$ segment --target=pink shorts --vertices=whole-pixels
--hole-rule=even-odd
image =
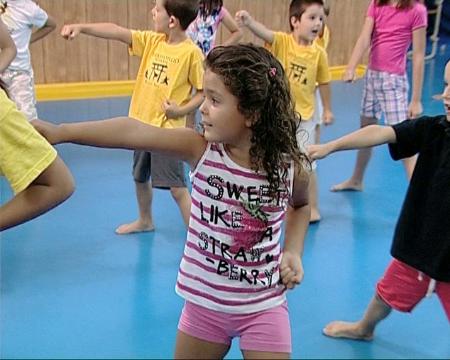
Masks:
[[[240,349],[250,351],[270,352],[291,353],[291,333],[287,303],[286,302],[276,307],[255,313],[249,314],[232,314],[215,311],[186,301],[178,325],[178,329],[186,334],[197,338],[206,341],[224,344],[229,346],[233,337],[240,337]]]
[[[377,284],[377,294],[384,302],[394,309],[403,312],[411,312],[416,305],[427,295],[432,279],[428,276],[398,260],[393,259],[386,271],[384,275]],[[434,289],[442,304],[445,312],[450,321],[450,282],[442,282],[436,281]]]

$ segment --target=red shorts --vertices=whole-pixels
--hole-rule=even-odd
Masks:
[[[400,261],[393,259],[382,278],[378,282],[376,287],[378,296],[387,304],[394,309],[403,312],[411,312],[416,305],[426,296],[432,279],[428,276]],[[450,282],[442,282],[436,281],[434,290],[441,302],[447,316],[450,322]]]

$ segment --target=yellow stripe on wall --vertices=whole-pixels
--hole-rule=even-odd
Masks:
[[[36,85],[36,95],[38,101],[76,100],[81,99],[86,99],[112,97],[131,96],[135,81],[106,81],[104,82],[90,82],[68,83],[44,84]],[[341,79],[345,70],[345,66],[338,66],[334,67],[330,67],[331,80],[336,81]],[[362,77],[367,67],[360,65],[357,69],[357,76]]]

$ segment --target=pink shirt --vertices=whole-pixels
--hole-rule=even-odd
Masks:
[[[406,62],[407,52],[412,40],[412,34],[414,30],[427,26],[427,11],[425,6],[416,2],[411,8],[405,9],[399,9],[392,5],[376,6],[372,0],[367,11],[367,16],[374,19],[374,27],[372,35],[371,47],[369,61],[369,69],[402,75],[406,72]]]

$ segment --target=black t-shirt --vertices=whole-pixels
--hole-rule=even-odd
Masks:
[[[413,120],[408,120],[393,126],[398,143],[389,145],[391,155],[394,160],[405,158],[419,153],[418,159],[407,193],[395,231],[391,252],[393,257],[417,269],[438,281],[450,281],[450,122],[446,121],[446,116],[438,116],[434,117],[423,117]]]

